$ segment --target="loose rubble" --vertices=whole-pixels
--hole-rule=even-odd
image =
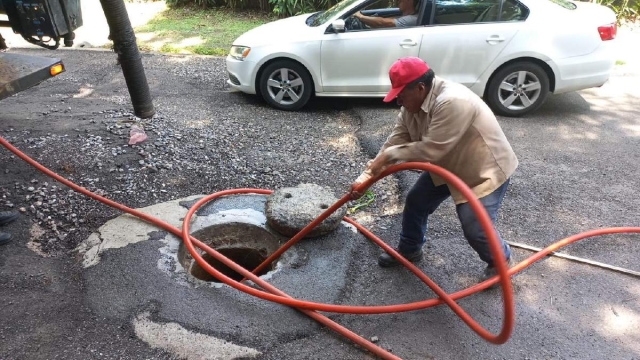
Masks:
[[[28,155],[62,176],[97,194],[132,207],[140,207],[198,193],[245,187],[275,189],[307,182],[329,187],[337,193],[348,190],[348,186],[362,169],[366,160],[359,152],[355,138],[346,131],[350,118],[341,113],[337,119],[324,115],[327,121],[316,129],[290,124],[269,124],[266,116],[257,115],[253,119],[240,118],[232,113],[218,115],[215,127],[186,127],[176,118],[176,114],[159,110],[153,119],[141,120],[125,109],[97,111],[80,117],[78,125],[71,130],[54,132],[6,129],[3,136]],[[77,193],[36,171],[8,152],[1,152],[0,161],[6,162],[12,157],[12,165],[5,169],[4,174],[18,173],[28,169],[29,178],[0,188],[3,204],[9,208],[17,208],[48,231],[40,240],[43,251],[65,251],[73,248],[95,228],[121,212]],[[143,128],[148,138],[133,146],[128,144],[132,126]],[[46,118],[60,112],[70,111],[68,106],[63,111],[52,105],[41,115]],[[333,138],[339,138],[334,144],[326,144]],[[379,192],[391,192],[380,187]]]
[[[126,84],[112,54],[104,53],[105,61],[93,62],[94,53],[75,52],[66,59],[69,69],[73,69],[30,90],[3,101],[1,135],[29,156],[63,177],[108,198],[133,208],[138,208],[193,195],[238,188],[277,189],[311,183],[330,188],[338,198],[345,193],[373,154],[364,151],[357,137],[362,121],[353,109],[333,106],[334,101],[319,100],[299,112],[283,112],[271,108],[257,97],[229,92],[224,59],[198,56],[144,57],[145,70],[154,90],[155,117],[142,120],[133,114]],[[0,162],[4,176],[0,177],[0,209],[22,209],[25,216],[41,225],[48,232],[39,238],[43,251],[52,253],[72,250],[93,231],[122,212],[76,193],[36,170],[6,150],[0,148]],[[395,178],[385,178],[371,189],[377,194],[375,203],[350,216],[384,227],[390,226],[385,215],[395,212],[397,190]],[[142,128],[148,137],[143,141],[129,146],[131,131],[136,125]]]

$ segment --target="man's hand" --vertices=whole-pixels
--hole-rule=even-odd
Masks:
[[[359,11],[352,16],[360,20],[363,24],[373,28],[396,27],[395,19],[391,18],[387,18],[375,16],[365,16]]]
[[[364,191],[357,191],[356,188],[357,188],[362,184],[371,178],[372,176],[369,170],[365,170],[365,171],[361,173],[359,177],[352,183],[350,190],[350,196],[352,200],[356,200],[360,198],[364,195]]]
[[[377,176],[387,168],[391,161],[390,160],[389,156],[384,152],[382,152],[374,159],[372,163],[369,164],[368,169],[374,177]]]
[[[383,171],[387,168],[390,162],[389,158],[387,154],[383,152],[384,153],[379,154],[375,159],[371,160],[367,163],[367,167],[365,171],[361,173],[351,186],[351,191],[350,195],[353,200],[357,200],[364,195],[364,192],[355,190],[359,186],[370,179],[379,175]]]

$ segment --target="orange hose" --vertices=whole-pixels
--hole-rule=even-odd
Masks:
[[[248,193],[271,194],[272,190],[258,189],[236,189],[221,191],[203,198],[191,207],[184,220],[182,230],[151,216],[93,193],[46,168],[20,151],[0,136],[0,144],[40,171],[69,187],[96,200],[147,221],[183,238],[185,245],[197,263],[213,276],[230,286],[254,296],[295,308],[384,359],[400,359],[398,357],[336,323],[317,311],[358,314],[375,314],[410,311],[446,304],[473,330],[486,340],[496,344],[503,344],[510,338],[514,325],[514,299],[510,277],[555,251],[577,241],[590,237],[608,234],[623,233],[640,233],[640,227],[624,227],[597,229],[571,236],[555,243],[508,269],[505,260],[496,262],[497,276],[463,290],[450,294],[446,293],[415,266],[361,225],[346,216],[344,220],[352,224],[366,236],[396,258],[434,291],[439,297],[406,304],[375,306],[352,306],[325,304],[299,300],[291,297],[260,278],[254,274],[276,259],[332,213],[349,200],[348,193],[297,234],[252,272],[248,271],[210,247],[189,235],[189,221],[200,206],[220,196]],[[377,177],[369,180],[361,186],[360,190],[366,189],[382,178],[401,170],[418,169],[438,174],[455,187],[467,198],[488,237],[490,249],[494,259],[501,259],[502,251],[493,225],[485,209],[468,186],[453,174],[444,169],[430,163],[405,163],[390,167]],[[483,328],[468,315],[455,301],[488,288],[498,282],[501,283],[504,302],[504,317],[502,331],[495,336]],[[226,276],[207,263],[195,249],[194,245],[244,276],[243,281],[238,282]],[[270,293],[250,287],[242,283],[245,279],[249,279]]]

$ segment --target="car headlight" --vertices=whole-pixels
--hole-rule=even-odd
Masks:
[[[232,46],[229,55],[232,57],[238,60],[244,60],[249,54],[251,49],[250,47],[242,46]]]

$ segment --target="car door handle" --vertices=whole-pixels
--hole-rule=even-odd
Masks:
[[[500,35],[490,35],[486,40],[487,42],[491,44],[492,43],[497,43],[505,41],[505,39]]]
[[[413,47],[417,45],[418,43],[415,41],[408,39],[406,39],[399,43],[400,46],[405,48],[408,47]]]

